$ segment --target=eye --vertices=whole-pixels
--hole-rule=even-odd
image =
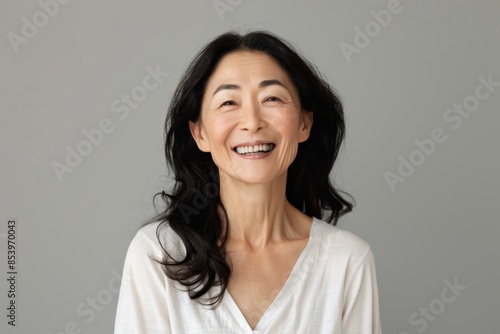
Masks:
[[[269,96],[271,97],[266,98],[264,102],[268,101],[271,102],[280,102],[281,100],[280,98],[273,96]]]
[[[275,96],[270,96],[266,98],[265,98],[263,102],[265,105],[270,106],[279,106],[282,102],[283,104],[283,100]]]
[[[224,101],[220,106],[220,107],[227,106],[235,105],[235,102],[231,100],[227,100],[229,101]]]

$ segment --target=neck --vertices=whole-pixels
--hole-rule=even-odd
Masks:
[[[286,198],[286,173],[268,183],[256,184],[243,183],[221,174],[220,181],[220,192],[221,200],[226,210],[230,228],[229,238],[234,241],[243,242],[254,248],[262,248],[272,243],[308,236],[308,230],[304,223],[311,220],[288,202]]]

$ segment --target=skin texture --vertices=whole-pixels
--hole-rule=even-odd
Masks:
[[[298,144],[308,139],[313,120],[312,113],[301,109],[299,95],[287,73],[267,54],[256,52],[234,52],[223,57],[209,80],[203,98],[200,118],[195,122],[189,122],[191,133],[201,151],[210,152],[215,163],[219,167],[221,201],[225,206],[230,224],[230,231],[227,246],[232,273],[228,286],[228,291],[253,329],[282,288],[308,240],[312,219],[288,203],[285,195],[287,170],[297,154]],[[272,142],[275,146],[270,153],[248,156],[241,156],[233,150],[237,145]]]

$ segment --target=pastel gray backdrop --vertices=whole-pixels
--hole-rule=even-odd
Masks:
[[[173,91],[189,60],[207,41],[229,29],[267,29],[293,42],[309,60],[313,61],[342,96],[347,114],[347,138],[333,179],[357,199],[354,211],[341,220],[338,226],[354,232],[370,243],[376,258],[383,332],[391,334],[436,333],[498,333],[499,299],[499,160],[498,137],[500,94],[500,3],[496,1],[333,1],[260,1],[242,0],[200,1],[40,1],[3,1],[1,13],[0,145],[1,149],[1,234],[0,327],[2,333],[112,333],[117,299],[116,289],[128,245],[141,223],[153,214],[152,194],[169,186],[162,149],[165,111]],[[7,325],[7,220],[17,220],[17,327]],[[74,157],[65,160],[71,150],[86,156]],[[133,96],[129,106],[121,100],[126,94]],[[92,144],[84,133],[94,135]]]

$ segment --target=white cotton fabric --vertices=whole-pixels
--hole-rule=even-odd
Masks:
[[[380,334],[379,303],[374,257],[368,244],[356,235],[313,217],[309,240],[283,288],[253,330],[252,330],[227,290],[220,305],[215,309],[211,309],[191,299],[185,289],[177,282],[167,278],[160,265],[148,256],[162,258],[163,251],[157,239],[156,230],[158,223],[154,223],[141,228],[131,242],[126,257],[115,322],[115,334],[146,334],[164,333],[187,334],[223,333],[264,334],[296,333],[305,334]],[[167,225],[161,232],[161,240],[168,252],[177,259],[181,259],[185,249],[178,235]]]

